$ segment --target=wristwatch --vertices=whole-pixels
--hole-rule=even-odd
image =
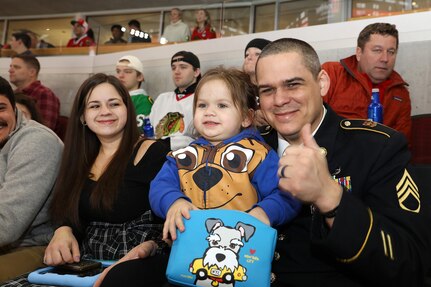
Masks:
[[[311,210],[312,214],[316,214],[316,213],[320,215],[325,218],[334,218],[336,216],[337,212],[339,206],[337,206],[333,209],[329,211],[324,213],[320,212],[318,208],[314,205],[311,205]]]

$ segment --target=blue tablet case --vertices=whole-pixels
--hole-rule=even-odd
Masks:
[[[195,210],[190,212],[191,216],[189,220],[184,219],[185,229],[183,233],[177,232],[177,238],[173,243],[166,274],[169,282],[176,285],[185,286],[206,286],[210,287],[223,286],[249,287],[253,286],[260,287],[270,287],[271,262],[273,258],[277,235],[277,231],[248,214],[240,211],[215,209],[217,210]]]
[[[45,267],[32,272],[29,274],[27,279],[29,283],[37,284],[52,285],[60,286],[81,287],[92,287],[94,283],[97,279],[99,277],[100,273],[92,276],[80,277],[77,275],[68,274],[62,275],[48,272],[56,267]],[[106,267],[112,265],[116,261],[107,261],[97,260],[102,262],[102,266]]]

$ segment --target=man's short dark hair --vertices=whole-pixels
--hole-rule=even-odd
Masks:
[[[16,103],[15,102],[15,96],[11,86],[7,80],[6,80],[2,77],[0,77],[0,95],[2,95],[6,97],[10,102],[12,107],[15,108]]]
[[[398,30],[397,30],[395,25],[394,24],[386,23],[373,23],[368,25],[360,32],[360,33],[357,40],[357,47],[364,49],[365,45],[370,39],[371,35],[375,34],[385,36],[390,35],[388,36],[393,36],[396,40],[396,47],[398,48],[399,41]]]
[[[122,32],[124,32],[120,29],[122,29],[122,26],[118,24],[115,24],[111,26],[111,32],[115,29],[117,29],[121,31]]]
[[[36,74],[38,74],[40,70],[40,64],[38,60],[35,56],[31,55],[16,55],[11,58],[18,58],[22,60],[29,66],[35,69],[36,70]]]
[[[31,47],[31,40],[30,36],[26,33],[22,32],[17,32],[12,34],[12,35],[17,41],[20,40],[21,40],[25,47],[28,49]]]
[[[133,19],[129,21],[128,24],[130,26],[135,26],[139,28],[140,30],[140,22],[138,20],[134,19]]]
[[[306,42],[298,39],[292,38],[282,38],[268,44],[262,51],[257,61],[256,67],[261,59],[267,56],[280,54],[287,53],[297,53],[301,56],[303,64],[311,73],[316,80],[321,70],[319,58],[316,52],[312,46]]]

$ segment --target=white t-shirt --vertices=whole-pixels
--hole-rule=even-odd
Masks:
[[[194,93],[183,97],[180,100],[175,92],[166,92],[168,93],[163,93],[158,96],[153,104],[149,118],[155,130],[156,138],[160,138],[164,139],[170,137],[171,150],[176,150],[187,146],[194,140],[193,133],[194,129],[193,122],[193,105]]]

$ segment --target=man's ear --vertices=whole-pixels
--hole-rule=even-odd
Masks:
[[[28,70],[31,77],[33,78],[37,78],[38,74],[36,69],[32,68],[31,68]]]
[[[144,75],[140,73],[139,73],[137,77],[137,81],[140,82],[144,82]]]
[[[362,49],[360,47],[356,47],[356,60],[359,62],[362,55]]]
[[[330,85],[330,78],[326,71],[322,69],[319,73],[318,78],[320,90],[320,93],[322,97],[326,95],[329,89]]]
[[[200,68],[196,68],[194,71],[194,77],[197,78],[201,72]]]

